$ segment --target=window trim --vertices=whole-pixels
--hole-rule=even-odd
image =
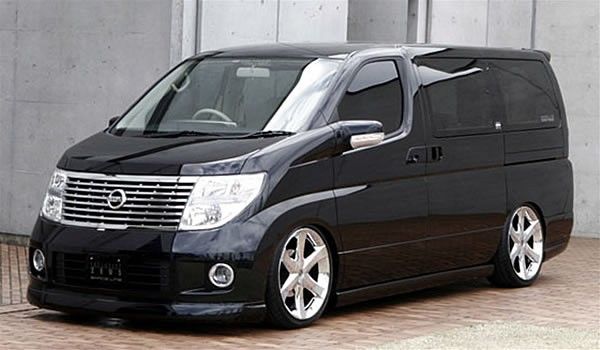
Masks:
[[[338,106],[345,96],[348,89],[362,68],[371,63],[391,61],[394,64],[398,77],[400,89],[401,115],[401,122],[398,128],[385,134],[384,141],[397,136],[406,131],[408,125],[407,106],[407,92],[406,72],[402,70],[403,64],[403,56],[380,56],[367,59],[360,63],[351,73],[349,78],[342,88],[342,92],[337,99],[334,104],[333,114],[330,118],[330,123],[340,121]]]

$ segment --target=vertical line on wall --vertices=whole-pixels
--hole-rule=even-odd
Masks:
[[[433,1],[431,0],[426,0],[426,16],[425,37],[425,43],[431,43],[431,39],[432,19],[432,9]]]
[[[183,0],[171,0],[171,18],[170,41],[170,45],[169,66],[171,67],[175,65],[180,62],[181,58],[183,39]]]
[[[16,136],[11,136],[9,144],[9,171],[7,184],[8,195],[4,203],[7,207],[6,221],[9,221],[1,225],[6,228],[6,232],[11,232],[18,233],[17,228],[18,224],[14,222],[14,218],[15,212],[13,203],[15,198],[15,166]],[[12,63],[12,94],[10,123],[9,130],[15,130],[15,126],[17,115],[17,93],[18,73],[19,63],[18,59],[19,55],[19,41],[20,37],[18,27],[19,29],[19,10],[21,3],[17,1],[14,14],[15,18],[14,39],[13,43],[14,47]],[[1,289],[0,294],[2,294]]]
[[[198,0],[183,0],[182,22],[181,20],[182,31],[181,42],[182,40],[181,51],[181,59],[185,59],[192,56],[196,53],[197,15],[197,10]]]
[[[196,42],[195,53],[198,53],[202,51],[202,45],[201,47],[202,41],[201,37],[202,31],[202,26],[203,22],[202,15],[203,0],[197,0],[196,26]]]
[[[530,40],[530,48],[535,48],[535,41],[536,27],[537,7],[537,0],[532,0],[532,11],[531,15],[532,17],[531,21]]]
[[[279,42],[279,32],[280,20],[280,16],[281,0],[277,0],[277,4],[276,23],[276,27],[275,38],[275,42]]]
[[[490,0],[487,0],[486,11],[486,25],[485,42],[485,46],[488,46],[489,44],[489,35],[490,17]]]

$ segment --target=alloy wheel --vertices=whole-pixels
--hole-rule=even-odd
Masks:
[[[329,250],[324,240],[318,232],[310,228],[300,228],[292,233],[284,245],[279,261],[279,289],[281,298],[288,313],[293,317],[299,320],[306,320],[315,316],[323,307],[329,293],[331,272],[331,259]]]
[[[540,268],[543,257],[543,238],[542,225],[535,211],[528,206],[522,206],[515,211],[511,220],[508,235],[508,247],[510,260],[513,270],[519,278],[527,281],[533,279],[537,274]]]

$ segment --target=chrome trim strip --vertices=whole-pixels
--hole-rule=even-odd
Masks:
[[[143,212],[115,210],[95,209],[79,208],[67,207],[66,210],[70,212],[86,212],[90,213],[113,214],[138,215],[139,216],[181,216],[184,210],[164,212],[166,211],[158,212]],[[124,221],[131,219],[137,219],[135,218],[123,218]],[[106,218],[105,216],[101,215],[95,218]],[[71,216],[73,214],[67,214],[63,212],[63,215]],[[119,218],[118,216],[114,218]]]
[[[379,132],[375,133],[371,133],[355,135],[351,135],[350,142],[352,148],[355,149],[372,146],[376,145],[382,142],[384,138],[384,132]]]
[[[112,174],[90,173],[68,171],[60,169],[58,169],[70,178],[76,178],[106,181],[121,181],[150,182],[161,182],[190,183],[195,184],[199,177],[197,176],[158,176],[154,175],[150,176],[146,175],[130,175]]]

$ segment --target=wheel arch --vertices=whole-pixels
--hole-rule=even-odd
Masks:
[[[317,224],[309,225],[317,230],[321,234],[322,234],[331,250],[332,267],[331,286],[330,295],[327,307],[330,307],[336,304],[336,296],[337,284],[341,277],[342,272],[342,266],[340,262],[340,258],[338,254],[339,250],[338,244],[330,228]]]

